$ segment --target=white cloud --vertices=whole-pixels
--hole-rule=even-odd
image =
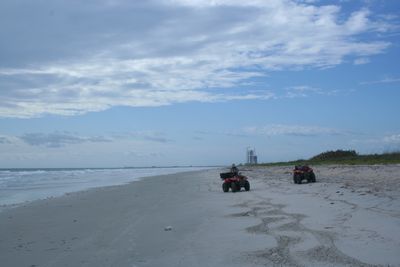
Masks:
[[[12,144],[12,141],[10,137],[2,135],[0,135],[0,145],[3,144]]]
[[[243,132],[250,135],[274,136],[285,135],[304,136],[327,135],[335,135],[344,134],[344,132],[335,129],[316,126],[310,126],[292,125],[273,124],[260,127],[247,127],[243,129]]]
[[[19,137],[23,141],[28,144],[34,146],[42,146],[55,148],[62,147],[66,145],[76,144],[80,144],[90,142],[96,143],[101,142],[111,142],[111,139],[100,136],[84,137],[74,134],[66,132],[55,132],[47,134],[43,133],[27,133]]]
[[[399,152],[400,150],[400,134],[390,134],[392,135],[380,136],[372,136],[368,138],[351,140],[350,143],[354,145],[360,145],[365,148],[369,148],[367,153],[382,153]]]
[[[358,58],[354,60],[354,65],[362,65],[367,64],[371,61],[370,60],[369,58]]]
[[[128,157],[141,158],[151,159],[158,158],[164,158],[167,156],[163,153],[155,153],[141,152],[133,151],[131,152],[125,152],[124,154],[128,156]]]
[[[352,143],[357,144],[369,144],[385,146],[390,145],[400,145],[400,134],[393,134],[391,135],[368,138],[364,139],[359,139],[351,140]]]
[[[400,78],[392,77],[387,77],[379,80],[371,81],[361,82],[360,85],[364,85],[379,84],[381,84],[396,83],[400,82]]]
[[[336,90],[322,90],[322,89],[306,85],[301,85],[297,86],[294,86],[286,88],[286,94],[281,97],[288,98],[309,97],[309,96],[314,95],[325,95],[329,96],[337,94],[339,92]]]
[[[107,136],[86,136],[79,134],[66,131],[59,131],[48,133],[34,132],[36,133],[25,133],[19,136],[3,135],[0,134],[0,145],[19,145],[26,144],[31,146],[35,146],[51,148],[58,148],[67,146],[88,143],[103,143],[127,141],[144,141],[147,143],[169,143],[173,141],[165,133],[157,131],[152,131],[121,132],[111,134]]]
[[[75,21],[58,25],[63,35],[75,42],[63,45],[46,36],[36,49],[52,45],[68,50],[56,51],[54,60],[23,61],[22,66],[12,67],[2,64],[0,68],[0,86],[7,89],[0,92],[0,117],[32,117],[47,114],[72,115],[107,109],[114,106],[158,106],[191,101],[210,102],[253,99],[269,99],[274,97],[272,92],[253,93],[244,91],[220,94],[212,89],[237,88],[252,78],[263,76],[270,70],[331,67],[341,63],[347,56],[364,58],[382,52],[389,44],[385,42],[358,40],[357,35],[377,31],[384,31],[389,27],[385,23],[372,20],[369,11],[365,9],[354,12],[346,19],[338,6],[314,6],[308,1],[273,0],[269,1],[253,0],[249,1],[229,0],[160,0],[135,4],[125,1],[103,1],[95,8],[81,8],[67,2],[64,9],[86,23],[97,21],[100,27],[77,33]],[[112,18],[109,25],[103,25],[99,18],[106,14]],[[43,25],[51,25],[50,19],[46,16],[41,18]],[[142,12],[154,15],[150,21]],[[28,44],[34,52],[36,43]],[[43,51],[43,58],[52,53]],[[35,28],[25,30],[35,33]],[[16,39],[11,34],[8,39]]]
[[[115,139],[128,139],[126,140],[133,139],[137,139],[154,142],[161,143],[168,143],[174,141],[170,139],[169,139],[165,133],[156,131],[134,131],[136,132],[116,133],[114,135]]]
[[[396,134],[388,136],[387,136],[383,138],[383,140],[385,143],[394,144],[400,144],[400,134]]]

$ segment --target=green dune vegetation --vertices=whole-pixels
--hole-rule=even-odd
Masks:
[[[356,165],[365,165],[388,164],[400,164],[400,152],[396,152],[379,154],[367,154],[365,155],[359,154],[354,150],[338,150],[334,151],[329,151],[321,153],[308,159],[301,159],[294,161],[283,162],[263,163],[258,165],[267,166],[292,165],[320,165],[333,164]]]

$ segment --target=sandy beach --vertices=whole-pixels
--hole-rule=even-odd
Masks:
[[[291,167],[247,168],[241,172],[249,177],[251,188],[250,192],[222,193],[219,170],[181,173],[148,178],[125,185],[107,187],[67,194],[61,197],[36,201],[0,212],[0,266],[130,266],[285,266],[400,266],[400,165],[381,166],[331,166],[315,167],[318,183],[295,185],[291,178]]]

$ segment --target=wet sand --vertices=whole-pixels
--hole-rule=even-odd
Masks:
[[[0,266],[228,266],[400,266],[400,214],[399,165],[377,167],[373,166],[329,166],[316,168],[317,183],[296,185],[291,180],[290,167],[253,168],[242,171],[250,179],[252,190],[248,192],[222,193],[219,170],[185,173],[148,178],[126,185],[101,188],[66,195],[62,197],[38,201],[0,212]]]

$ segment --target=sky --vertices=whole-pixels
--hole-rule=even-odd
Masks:
[[[1,0],[0,9],[0,168],[87,167],[163,166],[178,165],[221,165],[246,162],[246,148],[255,148],[260,163],[304,159],[328,150],[353,149],[362,154],[400,151],[400,2],[389,0],[324,1],[320,0],[157,0],[139,1],[117,0]]]

